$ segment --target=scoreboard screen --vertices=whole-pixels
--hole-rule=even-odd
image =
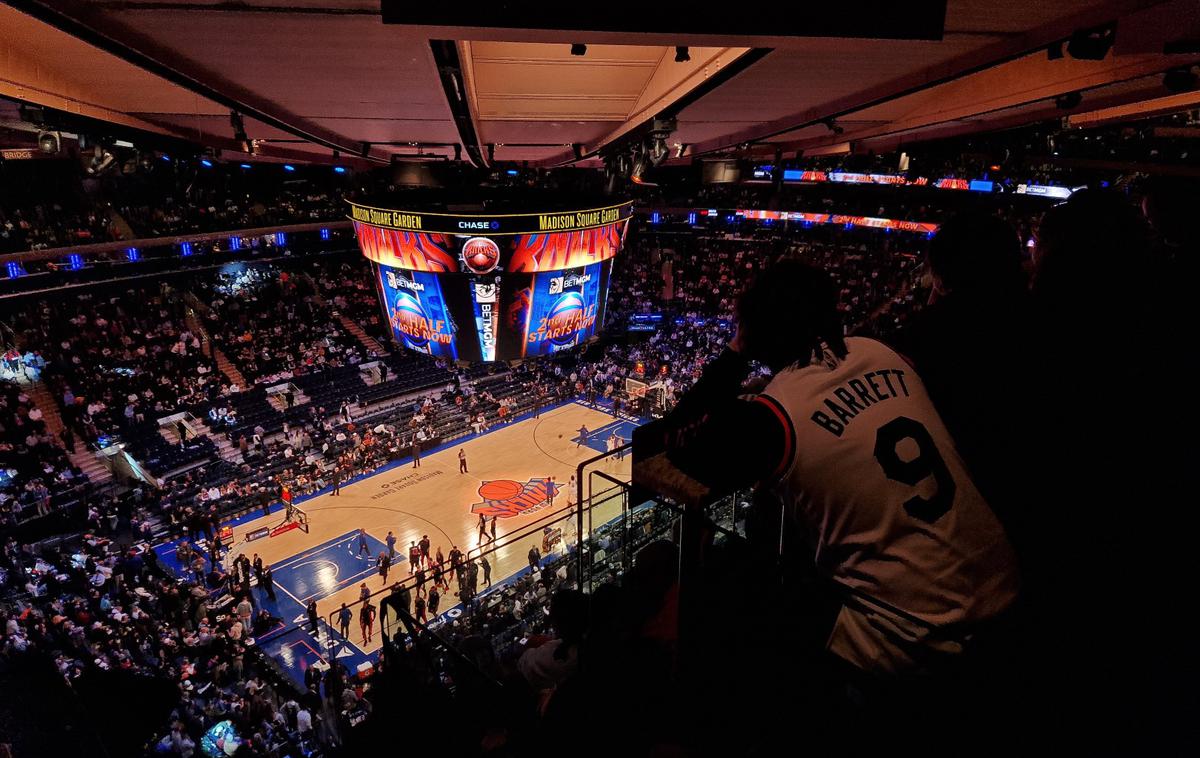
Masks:
[[[362,252],[374,265],[381,304],[395,342],[405,348],[453,361],[505,361],[547,355],[574,348],[592,338],[603,321],[613,259],[623,244],[632,204],[625,204],[579,211],[497,216],[437,214],[353,206],[351,215]]]

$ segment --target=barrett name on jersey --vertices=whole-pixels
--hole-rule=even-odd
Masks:
[[[839,361],[827,353],[823,362],[780,370],[757,400],[770,406],[786,430],[788,452],[780,462],[774,487],[811,541],[818,567],[849,592],[829,641],[830,651],[866,670],[898,670],[919,665],[913,660],[935,649],[954,654],[963,642],[956,633],[1001,614],[1015,600],[1018,584],[1015,558],[1000,523],[974,485],[919,377],[899,355],[875,340],[849,338],[846,357]]]

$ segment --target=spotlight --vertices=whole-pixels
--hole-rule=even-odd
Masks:
[[[690,61],[689,50],[687,46],[675,46],[675,56],[674,61],[677,63],[681,63]]]
[[[347,170],[344,166],[335,166],[333,169],[334,172],[338,174],[345,174]]]
[[[1058,109],[1065,110],[1072,110],[1078,107],[1081,103],[1083,99],[1081,93],[1077,91],[1065,93],[1055,98],[1055,104]]]
[[[669,156],[670,150],[666,140],[666,136],[659,137],[653,136],[652,137],[647,154],[651,165],[656,166]]]
[[[571,45],[570,51],[572,56],[582,56],[586,55],[587,49],[586,44],[576,43]]]
[[[1182,67],[1169,70],[1164,74],[1163,83],[1164,87],[1169,91],[1173,93],[1180,93],[1189,92],[1197,89],[1198,83],[1197,75],[1192,71],[1191,67]]]
[[[60,136],[57,132],[39,131],[37,139],[39,149],[44,153],[53,155],[60,151],[61,143]]]
[[[241,163],[239,167],[245,170],[248,170],[252,168],[252,165],[248,163]]]
[[[213,162],[206,158],[200,160],[201,165],[206,168],[213,168]]]
[[[641,176],[644,172],[647,166],[648,159],[644,145],[638,145],[633,148],[630,160],[630,168],[629,175],[630,179],[636,183],[640,182]]]
[[[296,171],[295,166],[288,164],[284,164],[283,169],[287,172],[292,172]]]
[[[1066,51],[1073,58],[1080,60],[1103,60],[1111,49],[1115,40],[1115,25],[1111,24],[1105,26],[1076,30],[1067,42]]]

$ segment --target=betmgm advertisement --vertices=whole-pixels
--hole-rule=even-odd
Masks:
[[[461,356],[459,338],[462,322],[460,308],[456,309],[454,303],[448,302],[439,276],[425,272],[406,271],[379,266],[378,270],[381,296],[389,326],[396,342],[407,349],[450,360],[471,359],[473,356]],[[454,310],[460,311],[457,318]]]
[[[549,355],[576,347],[594,336],[603,319],[611,262],[607,261],[579,268],[506,278],[504,285],[509,305],[503,338],[503,351],[516,357],[532,357]]]
[[[579,346],[594,336],[603,320],[611,260],[575,269],[534,274],[490,275],[434,274],[377,266],[380,296],[394,340],[404,348],[453,361],[504,361],[552,354]]]

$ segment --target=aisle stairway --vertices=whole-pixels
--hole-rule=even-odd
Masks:
[[[228,435],[214,431],[208,426],[205,420],[199,417],[193,417],[189,422],[198,433],[207,437],[215,443],[220,458],[231,463],[241,463],[243,459],[239,450],[235,444],[228,439]]]
[[[190,306],[185,321],[189,329],[200,338],[202,351],[207,355],[210,350],[210,336],[197,314],[198,307],[203,308],[196,297],[190,293],[185,298]],[[245,377],[220,349],[213,345],[211,349],[219,371],[229,379],[243,389],[250,387]]]
[[[369,351],[373,351],[377,355],[386,355],[390,352],[380,343],[365,332],[360,325],[339,311],[322,296],[318,282],[310,273],[305,272],[305,276],[311,285],[314,292],[314,297],[317,303],[329,308],[331,312],[346,330],[351,334]]]
[[[120,239],[127,240],[137,239],[139,236],[124,217],[117,212],[115,208],[110,208],[108,214],[110,222],[117,231]]]
[[[66,451],[73,465],[82,470],[89,480],[99,487],[112,481],[112,470],[103,458],[87,448],[86,444],[76,436],[74,440],[74,448]],[[34,384],[26,385],[27,391],[35,406],[42,411],[43,419],[48,431],[53,435],[56,443],[63,447],[61,434],[65,426],[56,401],[49,391],[45,383],[39,382]]]
[[[365,332],[359,324],[343,314],[335,310],[333,312],[335,316],[347,331],[355,337],[363,345],[369,350],[374,352],[378,355],[385,355],[390,352],[380,343]]]

